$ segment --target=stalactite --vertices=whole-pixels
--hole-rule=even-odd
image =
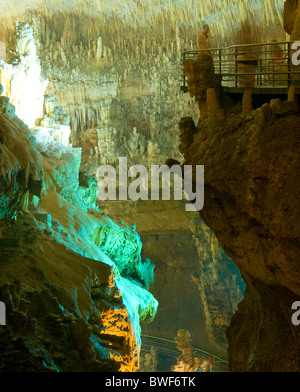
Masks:
[[[63,16],[63,3],[53,11],[50,0],[47,8],[32,13],[32,24],[37,44],[37,48],[44,74],[50,81],[47,93],[56,95],[71,117],[72,139],[76,146],[82,145],[82,139],[86,131],[92,132],[96,129],[116,129],[124,131],[125,137],[130,138],[133,127],[137,125],[137,131],[150,136],[158,142],[158,149],[163,153],[167,141],[176,151],[176,139],[169,141],[169,136],[178,134],[176,113],[185,112],[197,118],[196,109],[185,96],[180,93],[180,81],[177,76],[181,73],[179,59],[181,50],[195,48],[195,36],[207,14],[214,13],[214,21],[210,22],[212,39],[219,44],[236,28],[236,20],[248,17],[258,23],[264,23],[263,28],[274,39],[274,29],[270,28],[271,24],[278,20],[278,12],[282,7],[283,0],[270,2],[257,6],[257,12],[249,14],[249,2],[239,2],[239,8],[236,0],[226,2],[226,13],[231,16],[224,19],[224,8],[216,7],[216,0],[201,2],[194,0],[185,1],[179,8],[170,0],[158,0],[156,9],[137,2],[134,8],[125,0],[128,10],[126,18],[122,18],[124,3],[117,3],[111,15],[105,15],[105,9],[95,13],[97,2],[88,9],[82,1],[79,7],[82,14],[67,11]],[[148,110],[150,104],[141,93],[136,109],[139,113],[132,125],[127,113],[118,118],[111,116],[111,103],[117,96],[120,101],[127,98],[118,97],[120,93],[126,95],[129,91],[127,85],[137,85],[140,90],[152,95],[152,103],[159,102],[153,116],[153,110]],[[8,26],[8,21],[13,19],[13,11],[7,4],[6,15],[4,26]],[[148,126],[142,129],[139,124],[141,115],[147,119]],[[8,27],[4,37],[13,36]],[[162,98],[166,104],[164,109],[160,108]]]

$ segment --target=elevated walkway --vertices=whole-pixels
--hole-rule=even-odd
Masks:
[[[219,77],[221,81],[222,91],[225,94],[242,94],[247,90],[251,90],[253,94],[266,95],[287,95],[289,86],[294,82],[298,80],[299,86],[296,90],[296,94],[300,94],[300,66],[293,65],[292,60],[293,51],[292,48],[293,41],[286,41],[282,42],[276,42],[245,45],[236,45],[224,48],[212,48],[210,51],[214,61],[215,72]],[[207,50],[182,51],[182,70],[184,61],[190,59],[196,60],[200,53],[207,53]],[[181,87],[181,91],[187,92],[187,80],[183,71]]]
[[[145,356],[146,354],[150,352],[151,347],[155,348],[157,352],[158,366],[158,372],[170,372],[172,366],[176,364],[178,357],[183,354],[178,348],[176,343],[174,340],[170,340],[159,337],[151,336],[142,334],[142,339],[141,356]],[[213,372],[228,372],[229,368],[228,361],[215,355],[203,350],[199,348],[194,347],[195,353],[197,357],[201,360],[206,360],[209,356],[213,358],[214,363]]]

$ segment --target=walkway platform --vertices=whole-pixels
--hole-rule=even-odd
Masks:
[[[283,42],[276,42],[245,45],[237,45],[224,48],[211,48],[210,53],[213,57],[215,72],[219,77],[221,81],[222,91],[225,94],[242,94],[247,90],[251,90],[253,94],[277,96],[287,95],[289,87],[291,84],[296,82],[299,86],[296,90],[296,94],[300,94],[300,67],[293,65],[292,59],[293,51],[292,47],[293,41],[285,41]],[[182,51],[182,70],[184,61],[190,59],[196,60],[201,53],[207,53],[207,50]],[[183,71],[181,89],[184,93],[188,92],[186,76]]]

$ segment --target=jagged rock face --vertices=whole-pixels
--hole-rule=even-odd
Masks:
[[[229,362],[231,371],[299,371],[299,331],[292,323],[292,305],[299,297],[299,270],[297,258],[299,251],[299,223],[296,217],[299,211],[299,167],[299,138],[297,134],[300,125],[299,104],[294,87],[290,89],[286,103],[275,99],[254,111],[251,93],[247,92],[243,99],[243,113],[237,114],[234,109],[226,113],[226,119],[219,121],[217,116],[206,119],[201,118],[198,124],[198,133],[190,143],[185,139],[181,146],[185,159],[185,164],[205,165],[205,207],[199,214],[216,235],[222,247],[238,266],[247,286],[245,298],[239,305],[238,310],[232,319],[227,334],[229,345]],[[284,16],[286,30],[295,41],[299,36],[299,1],[286,1]],[[194,132],[194,127],[190,123],[189,128]]]
[[[300,16],[300,5],[298,0],[286,0],[284,4],[284,27],[286,32],[291,35],[291,40],[295,40],[299,38],[300,34],[299,20]]]
[[[190,60],[185,60],[183,64],[185,73],[187,77],[188,90],[192,98],[194,96],[196,101],[204,99],[205,101],[207,98],[207,88],[215,88],[217,83],[216,78],[213,60],[210,54],[201,53],[196,60],[188,59]]]
[[[72,146],[82,147],[84,155],[81,167],[93,175],[100,163],[114,164],[118,156],[127,156],[132,164],[152,162],[162,163],[171,150],[175,151],[178,138],[176,116],[189,101],[187,96],[183,102],[180,98],[180,82],[177,78],[181,68],[177,61],[180,52],[176,44],[170,42],[168,53],[163,51],[154,43],[147,47],[144,30],[134,37],[131,30],[117,17],[113,20],[94,20],[92,30],[90,26],[91,20],[83,15],[70,15],[65,22],[65,15],[61,14],[54,18],[41,17],[35,27],[40,48],[39,53],[43,66],[45,78],[50,80],[47,92],[54,93],[70,115],[72,132]],[[61,32],[61,21],[64,21],[66,28]],[[73,30],[74,22],[77,26],[76,31]],[[180,160],[180,153],[176,156]],[[49,46],[49,50],[44,49]]]
[[[81,148],[71,148],[68,137],[70,130],[68,117],[54,96],[47,94],[45,98],[44,111],[34,111],[38,126],[31,130],[15,115],[15,108],[7,97],[1,97],[1,201],[1,260],[4,264],[1,269],[1,300],[7,303],[8,325],[1,338],[1,345],[6,354],[2,369],[9,371],[16,369],[19,358],[26,358],[28,365],[21,370],[85,371],[89,370],[102,371],[109,370],[136,371],[139,365],[140,337],[140,320],[153,321],[158,303],[148,291],[149,285],[153,279],[153,267],[149,259],[143,263],[141,256],[141,242],[137,233],[129,227],[116,225],[96,208],[96,181],[84,173],[79,174],[81,159]],[[16,51],[16,63],[0,68],[8,81],[4,87],[10,94],[21,98],[18,112],[23,116],[23,102],[29,92],[26,83],[33,81],[39,87],[30,102],[35,110],[39,106],[43,107],[44,82],[34,70],[39,69],[30,25],[21,25],[15,47],[24,49]],[[19,77],[26,66],[33,66],[33,72],[27,74],[25,86],[21,85],[17,88],[13,82],[15,76]],[[87,267],[87,271],[80,271],[81,264],[88,260],[99,264],[99,276]],[[43,305],[43,297],[51,303],[43,312],[38,311],[39,304]],[[31,112],[26,114],[34,124]],[[14,283],[14,278],[17,274],[21,279]],[[67,289],[67,275],[71,280]],[[12,225],[12,217],[18,222]],[[30,266],[26,265],[30,254]],[[11,296],[16,298],[15,302],[10,301]],[[61,276],[56,278],[61,267]],[[45,277],[40,285],[39,279]],[[20,272],[20,263],[24,269]],[[18,300],[21,294],[24,300]],[[18,344],[13,343],[19,337]]]
[[[299,268],[298,264],[300,225],[297,217],[300,207],[299,189],[296,185],[299,181],[299,139],[298,134],[300,119],[298,107],[295,102],[282,103],[278,100],[273,100],[270,105],[266,104],[261,108],[247,114],[231,116],[224,123],[214,120],[200,121],[194,141],[188,150],[188,158],[185,164],[204,164],[206,169],[205,188],[205,207],[199,214],[216,235],[222,247],[237,265],[247,285],[246,296],[232,320],[228,334],[230,367],[232,371],[266,371],[299,370],[299,336],[296,329],[291,322],[291,304],[299,298]]]
[[[6,304],[7,314],[7,327],[1,327],[0,342],[2,355],[1,366],[2,371],[91,371],[117,371],[121,369],[127,371],[134,371],[138,365],[138,350],[131,328],[130,319],[119,290],[115,285],[113,270],[109,266],[68,251],[64,246],[51,241],[49,234],[40,232],[37,227],[33,215],[27,215],[5,232],[1,249],[1,300]],[[23,304],[27,304],[25,310]]]
[[[15,112],[14,108],[9,102],[8,97],[0,97],[1,104],[0,115],[1,170],[0,175],[1,203],[0,220],[7,216],[13,216],[16,211],[21,210],[26,211],[28,207],[29,195],[41,197],[43,188],[44,174],[34,143],[29,130],[27,126],[15,116]]]
[[[148,292],[149,284],[153,279],[153,266],[148,259],[144,264],[141,257],[141,241],[137,233],[129,227],[118,225],[99,211],[95,204],[96,194],[95,181],[83,173],[79,174],[81,151],[52,138],[50,128],[44,128],[46,138],[40,137],[41,127],[35,132],[35,137],[16,115],[7,97],[1,97],[5,103],[0,114],[1,153],[1,192],[0,225],[1,229],[0,248],[1,260],[0,283],[0,300],[7,306],[7,326],[1,327],[0,342],[1,350],[4,354],[0,370],[44,371],[136,371],[139,365],[140,339],[140,320],[153,321],[158,304],[154,297]]]
[[[268,31],[271,25],[279,19],[283,8],[284,0],[268,0],[263,4],[254,0],[247,1],[233,0],[225,0],[221,8],[218,0],[207,0],[203,3],[193,0],[187,0],[179,4],[176,0],[171,1],[159,0],[150,4],[147,8],[144,3],[133,0],[116,0],[112,1],[104,0],[97,2],[86,0],[72,0],[68,3],[58,3],[54,0],[49,0],[46,5],[40,1],[27,0],[23,1],[17,0],[13,2],[3,0],[6,19],[14,18],[37,12],[41,15],[47,14],[51,16],[57,13],[67,13],[69,19],[71,10],[78,10],[77,14],[81,14],[92,19],[96,15],[100,15],[100,23],[105,18],[114,22],[118,20],[121,25],[130,24],[135,33],[138,28],[149,27],[152,33],[149,37],[145,34],[146,47],[158,25],[165,29],[165,44],[168,40],[168,28],[171,27],[177,38],[181,38],[175,28],[180,21],[184,30],[183,21],[187,24],[187,31],[201,28],[203,22],[213,19],[215,23],[211,23],[211,29],[214,35],[222,35],[224,39],[230,37],[230,33],[236,29],[237,24],[247,19],[254,24],[259,22],[263,33]],[[119,34],[116,38],[115,46],[121,43],[122,38]],[[71,32],[73,25],[68,25],[65,29]],[[71,41],[75,41],[75,34],[70,36]],[[127,48],[123,42],[123,47]]]
[[[193,103],[179,92],[180,82],[177,77],[181,72],[178,60],[182,49],[190,49],[194,47],[193,40],[200,18],[195,10],[201,10],[200,15],[204,16],[202,2],[186,3],[179,8],[169,1],[171,12],[166,12],[165,2],[159,2],[158,13],[153,11],[146,12],[141,2],[134,7],[132,2],[113,3],[119,11],[111,16],[102,15],[98,18],[93,18],[97,11],[97,3],[79,2],[74,0],[73,4],[78,5],[83,14],[70,14],[64,3],[48,2],[49,8],[44,11],[36,8],[37,3],[22,1],[18,9],[12,7],[12,2],[7,2],[5,10],[6,18],[26,18],[33,25],[44,77],[50,80],[47,94],[56,94],[61,105],[65,106],[70,117],[73,130],[71,141],[74,147],[82,146],[85,156],[82,162],[84,168],[92,174],[100,163],[113,163],[117,156],[128,155],[132,163],[162,163],[167,156],[173,156],[179,142],[177,126],[179,113],[197,117]],[[214,15],[215,21],[211,28],[214,35],[215,46],[234,43],[230,41],[232,29],[236,22],[248,16],[251,3],[245,2],[237,7],[236,2],[231,1],[227,3],[229,18],[224,18],[222,9]],[[47,173],[46,187],[52,187],[47,196],[41,204],[46,210],[52,206],[51,212],[54,216],[60,205],[66,206],[60,197],[53,197],[53,187],[62,196],[78,203],[78,197],[72,193],[72,188],[63,193],[61,176],[52,180],[52,163],[41,157]],[[257,8],[257,14],[253,13],[253,19],[258,18],[264,29],[263,36],[273,38],[274,29],[270,27],[278,18],[276,12],[281,9],[282,1],[268,3],[269,7]],[[15,50],[14,33],[9,29],[4,32],[3,40],[8,48]],[[205,13],[216,10],[216,1],[211,1],[205,5]],[[67,166],[67,153],[60,164],[60,175]],[[218,320],[222,329],[227,324],[229,316]],[[8,51],[7,60],[13,62],[18,59]],[[112,2],[107,2],[104,9],[110,12]],[[200,287],[202,281],[194,276],[194,283]],[[77,227],[81,227],[83,220],[75,220]],[[73,155],[73,161],[77,168],[78,160]],[[276,36],[283,35],[276,27]],[[227,310],[229,315],[232,310],[231,303]],[[139,21],[146,22],[147,28]],[[191,242],[185,238],[187,246]],[[191,18],[192,24],[186,23]],[[175,158],[182,159],[179,154]],[[32,11],[37,13],[32,17]]]

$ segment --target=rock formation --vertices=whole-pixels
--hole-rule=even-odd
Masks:
[[[234,44],[232,37],[236,24],[248,17],[255,24],[260,24],[262,38],[284,37],[283,29],[274,28],[275,23],[280,24],[279,16],[283,9],[282,0],[270,1],[267,7],[254,1],[241,3],[237,7],[237,2],[226,1],[226,18],[224,18],[224,8],[219,8],[218,0],[206,0],[205,5],[194,0],[188,0],[179,7],[172,1],[158,0],[156,11],[150,6],[146,8],[142,3],[126,0],[125,5],[119,1],[99,7],[98,2],[72,0],[73,12],[62,3],[58,5],[52,0],[42,7],[35,3],[17,1],[18,9],[5,0],[5,15],[1,40],[5,43],[9,56],[15,52],[15,21],[27,22],[32,26],[42,69],[42,76],[49,81],[46,94],[54,94],[70,116],[72,146],[83,148],[82,169],[90,174],[94,175],[98,165],[105,162],[113,156],[127,156],[130,147],[127,143],[135,128],[144,149],[144,155],[138,155],[132,158],[143,164],[154,157],[148,153],[154,141],[156,152],[156,163],[161,164],[171,155],[180,161],[182,157],[177,153],[178,137],[178,121],[183,114],[196,118],[198,114],[197,107],[187,94],[183,95],[180,91],[181,80],[178,75],[182,74],[180,60],[181,50],[192,50],[196,48],[196,38],[200,25],[211,11],[214,16],[214,22],[210,25],[214,47]],[[104,146],[109,145],[108,154]]]
[[[298,99],[293,85],[288,95],[288,101],[274,99],[253,111],[251,97],[246,93],[243,100],[243,112],[229,115],[222,123],[218,118],[200,118],[197,129],[198,133],[190,141],[190,145],[184,144],[185,164],[205,165],[205,207],[199,214],[216,235],[222,247],[239,268],[247,286],[245,298],[240,304],[227,333],[229,344],[229,362],[231,371],[299,371],[299,332],[291,321],[292,312],[291,306],[299,297],[299,271],[297,255],[299,254],[299,225],[297,217],[300,208],[299,199],[299,154],[299,141],[298,132],[300,121]]]
[[[6,62],[0,63],[0,76],[1,82],[4,88],[4,95],[10,98],[12,105],[15,107],[17,116],[24,121],[27,126],[31,128],[35,125],[35,120],[41,116],[43,111],[43,96],[47,87],[48,81],[42,77],[42,72],[40,62],[37,56],[37,47],[35,42],[33,29],[31,25],[27,23],[21,23],[17,21],[15,24],[11,45],[7,45],[7,51],[10,56]]]
[[[296,115],[294,104],[282,105],[277,101],[263,107],[254,114],[250,95],[244,98],[244,116],[237,116],[218,101],[218,83],[208,84],[207,101],[202,99],[202,118],[198,125],[198,107],[189,96],[180,92],[181,50],[194,49],[199,23],[212,12],[214,22],[210,25],[214,46],[225,46],[236,43],[231,40],[236,26],[246,19],[259,28],[259,35],[265,40],[285,38],[285,31],[280,27],[284,1],[226,1],[226,10],[215,0],[203,2],[188,0],[180,8],[172,1],[158,0],[156,9],[128,0],[101,3],[75,0],[67,3],[49,0],[46,5],[38,1],[4,1],[0,33],[0,75],[6,97],[1,97],[1,153],[5,163],[1,168],[1,236],[4,265],[0,270],[3,295],[17,298],[11,306],[12,315],[9,319],[9,332],[1,341],[8,353],[4,368],[14,369],[20,358],[25,358],[29,365],[21,370],[66,370],[107,369],[136,370],[140,340],[140,320],[154,317],[157,303],[147,290],[153,282],[153,265],[141,257],[154,257],[159,273],[156,286],[152,288],[162,301],[164,312],[159,312],[154,323],[143,330],[158,332],[170,339],[179,328],[201,330],[195,341],[223,355],[227,349],[225,333],[232,315],[243,296],[244,283],[237,268],[219,246],[217,237],[226,251],[230,231],[213,224],[205,214],[201,216],[216,233],[217,239],[198,217],[175,228],[174,215],[178,210],[173,204],[169,211],[164,211],[164,205],[148,208],[139,215],[140,206],[108,205],[100,211],[110,211],[118,222],[126,220],[130,226],[141,214],[143,248],[136,232],[122,223],[117,224],[97,209],[95,180],[91,177],[102,163],[115,164],[120,156],[127,156],[130,164],[161,164],[171,155],[176,161],[211,164],[218,156],[221,169],[225,169],[225,162],[240,162],[245,159],[248,140],[253,132],[254,149],[257,132],[251,127],[268,128],[274,117],[283,122]],[[297,1],[287,0],[285,11],[293,39],[297,37]],[[233,369],[243,369],[248,350],[239,350],[238,366],[232,359],[237,349],[231,343],[230,357]],[[256,311],[257,300],[251,289],[252,275],[240,267],[247,280],[248,289],[244,303],[253,302]],[[249,204],[265,176],[263,172],[249,186]],[[183,325],[175,307],[183,309],[187,299],[192,309],[184,321],[189,325]],[[211,171],[208,186],[208,204],[216,188],[217,198],[220,191]],[[231,218],[231,201],[240,194],[233,194],[233,184],[224,197],[230,206],[226,213]],[[156,234],[152,218],[160,214],[161,225]],[[178,122],[183,114],[190,119],[183,122],[179,141]],[[14,270],[23,267],[21,283],[16,280]],[[62,336],[57,351],[53,344],[53,336]],[[178,293],[178,287],[183,289],[177,304],[171,302]],[[231,181],[235,184],[240,178],[233,169]],[[249,224],[260,222],[259,217],[250,215]],[[229,256],[236,259],[236,248],[228,251]],[[218,215],[219,202],[215,202],[213,213]],[[60,269],[53,268],[50,252]],[[31,131],[14,115],[14,111],[31,129]],[[239,214],[233,224],[244,222]],[[231,333],[230,342],[240,337]],[[50,304],[48,309],[44,302],[44,294]],[[17,219],[14,226],[7,218]],[[223,139],[223,132],[233,135]],[[260,309],[256,313],[258,319],[262,313]],[[247,252],[239,247],[237,253]],[[44,107],[44,96],[49,104]],[[39,331],[43,340],[38,342]],[[252,368],[259,368],[256,361]]]
[[[153,320],[158,303],[147,290],[153,279],[153,267],[148,259],[144,264],[141,258],[141,244],[138,234],[130,228],[119,226],[99,211],[95,204],[96,192],[94,181],[83,174],[79,175],[81,151],[52,138],[50,131],[47,138],[38,138],[41,128],[33,135],[21,120],[15,115],[7,97],[1,97],[4,103],[0,115],[1,143],[1,208],[0,212],[1,242],[0,300],[7,305],[7,326],[0,331],[1,359],[1,371],[136,371],[139,365],[140,339],[140,320]]]
[[[213,59],[211,55],[206,53],[200,53],[196,60],[190,59],[184,61],[183,64],[185,74],[187,77],[187,83],[190,96],[198,102],[201,118],[205,118],[214,115],[219,109],[218,103],[220,92],[220,82],[215,72]]]
[[[158,361],[157,360],[157,350],[156,348],[152,346],[150,350],[150,352],[145,354],[144,358],[141,358],[140,365],[140,369],[138,369],[142,372],[156,372],[157,370]]]
[[[15,116],[15,108],[11,105],[9,97],[0,96],[0,114],[1,128],[0,132],[1,152],[1,171],[0,175],[1,191],[1,204],[0,219],[13,215],[19,210],[27,211],[29,200],[29,195],[34,196],[41,197],[43,193],[43,187],[44,173],[32,138],[28,127],[19,119]]]
[[[172,371],[177,372],[195,372],[200,365],[200,361],[197,357],[195,352],[192,346],[190,332],[181,329],[177,332],[177,336],[173,339],[176,341],[178,349],[183,353],[177,359],[177,363],[172,369]]]
[[[290,35],[292,41],[297,40],[299,39],[300,33],[300,20],[299,22],[300,14],[300,10],[298,1],[292,0],[285,0],[284,7],[283,19],[285,31]]]
[[[142,254],[143,258],[149,257],[155,265],[155,284],[151,287],[151,291],[160,304],[154,321],[150,324],[142,324],[142,334],[169,339],[181,329],[189,329],[195,346],[226,358],[227,350],[226,330],[229,326],[232,315],[236,312],[239,302],[243,299],[245,286],[238,269],[221,248],[215,236],[203,222],[197,213],[186,213],[184,203],[179,201],[146,201],[110,202],[106,201],[99,204],[100,209],[117,222],[122,221],[131,226],[134,221],[143,244]]]

